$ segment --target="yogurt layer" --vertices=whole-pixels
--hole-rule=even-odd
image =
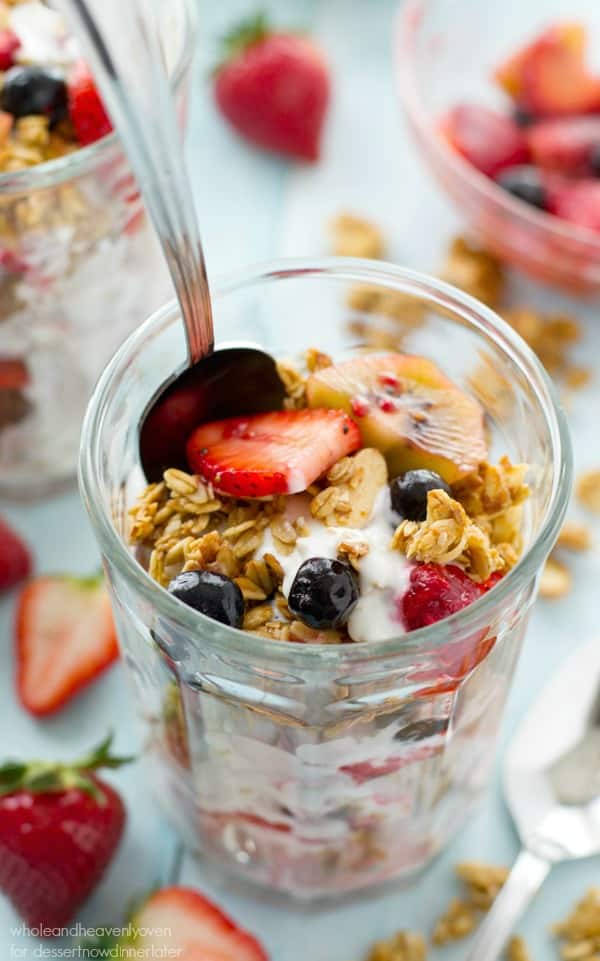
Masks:
[[[286,556],[278,552],[269,527],[265,532],[262,551],[274,554],[284,571],[282,591],[287,599],[295,576],[301,564],[308,559],[315,557],[337,558],[340,544],[368,544],[368,553],[361,558],[359,575],[360,597],[348,621],[348,632],[353,641],[378,641],[390,639],[406,632],[398,613],[396,601],[407,590],[411,566],[404,556],[389,546],[397,520],[391,508],[389,489],[386,484],[378,493],[371,516],[365,526],[359,529],[342,526],[328,526],[310,516],[310,498],[304,494],[288,497],[285,515],[292,521],[302,516],[310,532],[306,536],[298,536],[294,550]]]

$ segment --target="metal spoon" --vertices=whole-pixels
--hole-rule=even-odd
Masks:
[[[161,244],[180,305],[188,347],[188,364],[153,396],[140,427],[140,457],[148,480],[158,479],[167,466],[185,466],[185,442],[194,426],[205,420],[282,408],[284,392],[272,357],[254,345],[214,349],[211,300],[191,188],[182,151],[175,110],[158,29],[155,5],[139,0],[53,0],[71,23],[82,45],[134,173]]]
[[[586,786],[593,784],[598,771],[598,756],[592,752],[580,753],[580,744],[589,743],[586,735],[589,723],[593,722],[600,683],[600,643],[595,639],[577,650],[559,670],[537,700],[522,723],[510,746],[504,769],[504,786],[506,798],[516,823],[523,846],[501,891],[478,931],[466,961],[496,961],[515,925],[553,866],[561,861],[588,857],[600,853],[600,785],[595,781],[596,789],[583,792],[579,803],[565,802],[555,785],[557,766],[565,767],[573,756],[581,766],[578,775]]]

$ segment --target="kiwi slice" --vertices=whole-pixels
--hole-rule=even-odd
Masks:
[[[352,360],[324,368],[311,375],[307,383],[307,399],[310,407],[338,408],[350,414],[359,426],[364,446],[376,448],[385,456],[391,478],[412,469],[424,468],[437,472],[446,482],[451,483],[475,468],[487,455],[483,409],[477,402],[454,384],[431,360],[414,355],[395,353],[364,354]]]

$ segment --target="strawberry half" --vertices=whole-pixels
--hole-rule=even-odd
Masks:
[[[225,58],[216,70],[214,92],[218,108],[236,131],[253,143],[263,148],[309,161],[318,159],[320,138],[330,92],[329,70],[323,56],[316,46],[300,35],[271,32],[264,15],[260,15],[243,22],[225,38]]]
[[[111,738],[108,738],[89,755],[72,764],[10,761],[0,767],[0,889],[11,901],[15,909],[30,927],[59,928],[69,923],[82,903],[97,885],[111,860],[120,841],[125,823],[125,808],[118,793],[92,773],[101,768],[116,768],[132,759],[110,755]]]
[[[100,139],[112,131],[113,127],[97,89],[92,75],[84,61],[79,61],[74,66],[68,81],[68,94],[69,114],[79,141],[81,145],[88,145]]]
[[[536,116],[561,116],[598,111],[600,107],[600,80],[590,73],[585,63],[586,30],[580,23],[564,23],[554,25],[499,67],[495,74],[496,80],[516,101],[520,107]]]
[[[22,704],[32,715],[46,715],[56,711],[109,666],[119,655],[109,599],[101,577],[85,579],[53,575],[40,577],[30,582],[22,591],[18,604],[16,623],[17,689]]]
[[[269,961],[265,950],[253,935],[239,927],[214,904],[192,889],[181,887],[168,887],[153,893],[134,916],[132,924],[141,931],[134,942],[137,949],[172,949],[180,961]]]
[[[533,162],[544,169],[559,172],[569,176],[582,176],[597,173],[600,162],[600,116],[577,116],[554,120],[542,121],[531,126],[526,132]]]
[[[547,209],[556,216],[579,226],[600,232],[600,179],[586,179],[572,180],[557,176],[548,176],[546,189],[547,203]]]
[[[494,177],[505,168],[526,163],[529,155],[527,143],[523,132],[511,118],[484,106],[468,104],[460,104],[450,110],[443,119],[441,126],[441,133],[453,148],[482,173],[490,177]]]
[[[232,496],[251,498],[303,491],[340,459],[361,447],[361,436],[358,426],[342,411],[317,408],[274,412],[244,417],[231,418],[202,425],[195,430],[188,441],[187,454],[191,469],[212,483],[218,491]]]
[[[0,591],[6,590],[14,586],[30,574],[32,565],[31,555],[27,547],[16,533],[4,520],[0,517]]]

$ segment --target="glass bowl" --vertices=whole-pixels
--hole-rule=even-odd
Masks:
[[[117,136],[113,133],[64,157],[13,172],[0,173],[0,496],[25,499],[44,494],[72,479],[76,471],[81,422],[92,389],[104,365],[141,318],[158,308],[173,291],[164,259]],[[176,0],[164,8],[164,27],[181,129],[185,123],[188,81],[195,40],[195,10],[192,0]]]
[[[571,456],[567,427],[546,374],[531,351],[503,321],[472,298],[438,281],[396,267],[364,261],[333,259],[321,261],[290,261],[251,269],[212,290],[216,330],[231,343],[250,335],[268,349],[293,357],[311,345],[340,358],[370,342],[370,323],[385,324],[354,307],[356,284],[411,303],[411,322],[402,331],[398,319],[389,322],[407,351],[431,357],[459,384],[478,396],[488,415],[494,461],[503,454],[531,465],[524,533],[526,547],[519,563],[483,599],[440,623],[384,641],[331,645],[277,641],[229,628],[187,608],[149,577],[127,544],[128,509],[145,486],[139,459],[139,423],[158,387],[186,366],[186,347],[177,306],[167,304],[132,335],[109,364],[92,397],[83,428],[80,467],[81,491],[103,554],[123,656],[141,725],[150,786],[193,850],[204,852],[241,877],[306,898],[333,895],[407,875],[425,866],[466,821],[489,778],[501,717],[542,567],[565,514],[571,484]],[[497,398],[490,389],[491,368],[503,386]]]
[[[600,65],[593,62],[594,52],[600,49],[600,6],[593,0],[508,0],[501,4],[469,0],[405,0],[400,9],[395,40],[396,83],[402,104],[424,160],[473,233],[485,247],[534,278],[578,294],[600,294],[600,234],[569,223],[519,201],[482,174],[447,145],[436,129],[444,111],[462,101],[506,109],[507,99],[491,80],[492,70],[518,48],[556,21],[581,21],[589,32],[589,58],[597,73]]]

